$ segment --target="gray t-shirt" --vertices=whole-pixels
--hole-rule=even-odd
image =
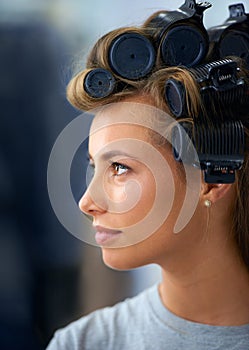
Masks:
[[[190,322],[175,315],[165,308],[161,301],[156,284],[135,297],[119,303],[112,307],[108,307],[94,312],[70,324],[66,327],[56,332],[54,336],[46,350],[158,350],[227,350],[249,350],[249,325],[229,327],[221,326],[213,326]]]

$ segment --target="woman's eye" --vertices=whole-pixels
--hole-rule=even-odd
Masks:
[[[113,173],[114,171],[114,176],[120,176],[127,173],[127,172],[130,168],[122,164],[115,162],[116,163],[112,163]]]

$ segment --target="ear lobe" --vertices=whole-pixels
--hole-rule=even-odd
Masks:
[[[210,184],[204,183],[202,184],[201,195],[203,199],[204,200],[208,200],[214,203],[223,198],[230,192],[233,185],[234,184]]]

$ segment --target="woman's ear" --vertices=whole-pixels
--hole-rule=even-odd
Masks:
[[[232,190],[233,184],[209,184],[204,182],[202,183],[201,192],[201,196],[204,202],[206,199],[212,203],[214,203],[218,201],[223,198],[227,197],[230,194],[232,194]]]

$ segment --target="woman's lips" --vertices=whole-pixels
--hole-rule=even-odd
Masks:
[[[117,236],[121,234],[123,232],[116,230],[114,230],[107,228],[99,226],[95,226],[95,230],[97,231],[95,235],[95,239],[97,243],[97,244],[101,245],[106,244],[117,237]]]

